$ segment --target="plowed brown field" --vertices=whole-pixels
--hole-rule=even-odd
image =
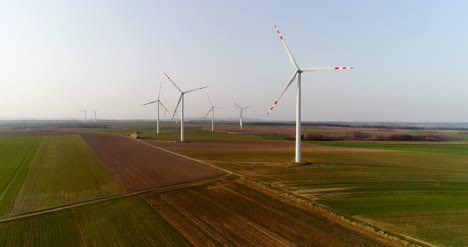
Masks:
[[[320,210],[291,203],[268,192],[258,190],[239,180],[231,181],[225,179],[214,184],[167,192],[157,195],[146,194],[146,199],[156,205],[157,210],[182,234],[195,246],[219,246],[223,245],[238,246],[397,246],[402,244],[379,236],[370,231],[355,227],[343,221]]]
[[[194,181],[224,175],[222,171],[216,169],[188,159],[153,148],[131,139],[124,137],[111,135],[97,134],[88,134],[82,133],[82,137],[125,188],[130,191],[154,188],[182,183]]]

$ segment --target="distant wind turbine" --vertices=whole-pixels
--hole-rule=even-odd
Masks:
[[[310,72],[330,70],[349,70],[354,68],[352,67],[309,67],[299,68],[296,62],[284,40],[277,26],[275,26],[276,30],[289,58],[289,59],[295,70],[293,74],[290,78],[280,95],[268,111],[267,115],[269,115],[280,99],[297,76],[298,80],[297,81],[296,104],[296,137],[295,158],[295,162],[301,162],[301,74],[304,72]]]
[[[97,121],[97,119],[96,114],[97,116],[96,112],[97,114],[96,110],[91,109],[89,110],[94,112],[94,119],[96,123]]]
[[[86,123],[87,119],[87,112],[88,111],[84,110],[80,112],[84,112],[84,120]]]
[[[165,73],[164,72],[165,75],[169,80],[175,87],[180,93],[180,96],[174,112],[173,117],[174,117],[177,111],[179,104],[182,103],[181,106],[180,120],[181,122],[180,127],[181,125],[181,135],[180,139],[182,143],[184,140],[184,95],[195,91],[207,88],[207,86],[201,87],[186,91],[182,91],[169,76]]]
[[[175,117],[173,115],[173,118],[175,118],[175,120],[177,126],[179,123],[179,121],[178,121],[180,117],[180,111],[175,111],[175,115],[176,113]]]
[[[157,103],[157,134],[161,133],[160,132],[159,121],[160,123],[160,106],[162,106],[165,111],[165,112],[163,113],[168,112],[167,108],[164,106],[160,99],[161,92],[162,86],[162,82],[161,82],[158,96],[157,100],[153,101],[140,105],[141,106],[149,105],[150,104]]]
[[[211,106],[210,110],[208,112],[205,116],[205,119],[211,111],[212,115],[212,119],[211,123],[212,121],[211,132],[215,131],[214,130],[214,119],[215,109],[222,109],[224,108],[216,107],[214,106],[209,96],[208,94],[208,98],[210,102]]]
[[[242,131],[243,127],[243,111],[248,108],[252,107],[252,105],[244,107],[242,107],[238,104],[235,101],[234,103],[240,110],[240,128]]]

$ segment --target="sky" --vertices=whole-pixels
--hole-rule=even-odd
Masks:
[[[173,0],[163,1],[91,0],[69,1],[60,0],[16,1],[0,0],[0,119],[82,119],[82,109],[96,109],[99,118],[114,119],[155,119],[156,105],[138,107],[142,104],[156,99],[161,81],[163,83],[161,101],[173,111],[178,99],[177,91],[164,76],[163,72],[168,73],[183,91],[205,85],[209,88],[188,94],[185,98],[185,117],[203,117],[210,108],[207,93],[215,105],[225,108],[216,112],[216,117],[225,118],[237,117],[239,113],[232,102],[254,106],[245,112],[245,117],[276,120],[295,120],[295,83],[290,87],[270,116],[265,115],[294,71],[273,26],[278,25],[299,67],[322,66],[354,66],[355,70],[304,73],[302,77],[302,120],[307,121],[379,121],[402,122],[468,122],[468,68],[468,28],[467,1],[360,1],[220,1],[191,1]]]

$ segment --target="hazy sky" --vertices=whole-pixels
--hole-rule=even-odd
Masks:
[[[246,117],[265,118],[269,107],[279,94],[293,70],[273,26],[278,25],[299,66],[355,66],[355,71],[303,73],[303,119],[309,121],[468,121],[468,18],[466,1],[247,1],[143,1],[93,0],[67,1],[61,0],[21,1],[0,0],[0,118],[80,118],[82,109],[95,108],[101,118],[126,119],[155,118],[156,106],[137,107],[157,97],[159,82],[163,82],[162,102],[173,108],[177,102],[177,92],[162,73],[167,72],[183,90],[205,85],[210,88],[186,95],[186,117],[202,117],[209,110],[208,93],[216,105],[226,108],[218,112],[218,117],[236,117],[238,113],[231,101],[256,106],[246,112]],[[269,119],[293,120],[295,115],[295,84],[284,96]]]

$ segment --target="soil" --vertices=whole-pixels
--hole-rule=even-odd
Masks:
[[[224,179],[215,183],[191,188],[166,192],[156,195],[146,195],[145,198],[153,204],[158,212],[162,215],[194,246],[218,246],[222,245],[239,246],[400,246],[404,243],[381,237],[369,230],[353,226],[337,217],[326,213],[318,209],[302,206],[293,200],[289,201],[284,198],[267,191],[252,187],[241,180]]]
[[[118,179],[126,190],[131,191],[154,188],[188,182],[224,175],[224,172],[214,168],[189,159],[174,155],[151,147],[126,137],[101,134],[94,134],[82,133],[81,136],[109,169],[114,176]]]
[[[208,150],[219,150],[223,151],[236,150],[267,150],[271,151],[278,150],[294,150],[295,146],[295,142],[289,141],[257,141],[259,142],[245,141],[247,142],[239,141],[232,142],[226,141],[190,141],[182,143],[178,142],[166,142],[154,140],[146,139],[144,141],[151,144],[172,150],[185,150],[189,151]],[[304,150],[322,148],[316,146],[303,144],[302,146]],[[329,149],[328,147],[325,148]]]

